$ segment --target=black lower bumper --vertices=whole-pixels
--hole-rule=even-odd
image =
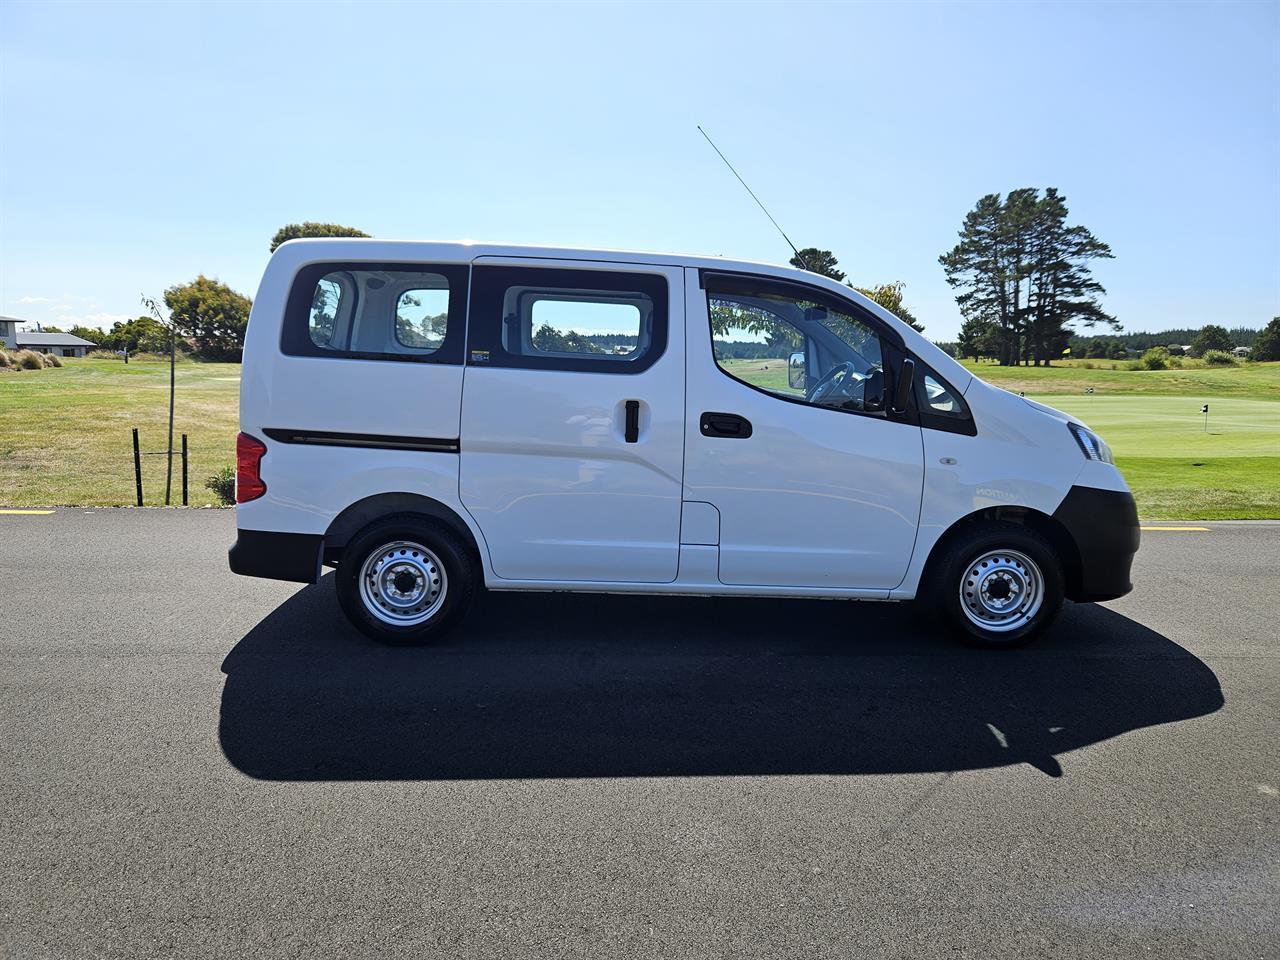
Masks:
[[[1068,532],[1078,550],[1080,566],[1075,582],[1068,585],[1068,598],[1078,601],[1095,601],[1115,599],[1132,591],[1130,572],[1133,558],[1139,547],[1140,535],[1136,505],[1131,493],[1078,486],[1073,486],[1053,516]]]
[[[228,551],[230,570],[241,575],[313,584],[319,580],[322,548],[324,537],[318,534],[302,534],[238,529],[236,542]]]

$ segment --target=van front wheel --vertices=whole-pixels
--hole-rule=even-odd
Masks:
[[[1060,612],[1064,590],[1062,566],[1052,547],[1034,531],[1015,523],[995,522],[978,525],[951,540],[931,572],[930,605],[962,640],[975,645],[994,647],[1012,647],[1027,642],[1053,622]]]
[[[415,645],[425,643],[444,633],[461,616],[469,603],[476,576],[470,553],[452,532],[442,526],[416,517],[392,517],[374,524],[357,534],[346,547],[336,574],[339,601],[350,623],[375,640],[392,645]]]

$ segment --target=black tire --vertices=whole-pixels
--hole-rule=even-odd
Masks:
[[[932,616],[968,645],[992,648],[1010,648],[1025,644],[1051,625],[1060,613],[1064,594],[1063,564],[1050,544],[1032,529],[1007,521],[989,521],[973,524],[950,537],[925,574],[929,581],[920,595]],[[1006,616],[990,608],[1005,603],[1011,604]],[[1038,592],[1040,601],[1034,606],[1024,598]],[[962,603],[961,584],[965,584],[965,599]],[[984,564],[980,563],[993,554],[999,555]],[[986,600],[980,588],[987,584]],[[991,624],[986,628],[974,619]],[[1026,588],[1038,582],[1034,590]]]
[[[348,620],[366,635],[387,645],[408,646],[425,644],[446,635],[467,610],[480,575],[473,553],[450,528],[433,520],[415,515],[395,515],[378,520],[356,534],[344,549],[335,577],[339,602]],[[381,569],[384,576],[370,576],[362,591],[362,578]],[[366,569],[366,565],[385,554],[383,562]],[[383,612],[381,616],[372,612],[375,607]],[[443,596],[431,594],[436,588]],[[399,594],[398,582],[405,592]]]

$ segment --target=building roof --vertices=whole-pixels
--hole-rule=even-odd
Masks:
[[[63,333],[35,333],[19,331],[15,335],[16,342],[21,347],[44,347],[48,346],[71,347],[94,347],[98,345],[93,342],[71,334]]]

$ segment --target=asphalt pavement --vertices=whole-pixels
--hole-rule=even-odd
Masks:
[[[1280,524],[1214,524],[1145,533],[1131,596],[1103,605],[1068,605],[1057,627],[1030,648],[1000,652],[968,650],[924,628],[908,606],[875,603],[484,594],[455,638],[429,649],[378,648],[341,619],[330,579],[312,587],[236,578],[225,567],[235,519],[229,511],[61,509],[47,515],[0,515],[0,953],[13,958],[335,957],[1274,957],[1280,954]]]

